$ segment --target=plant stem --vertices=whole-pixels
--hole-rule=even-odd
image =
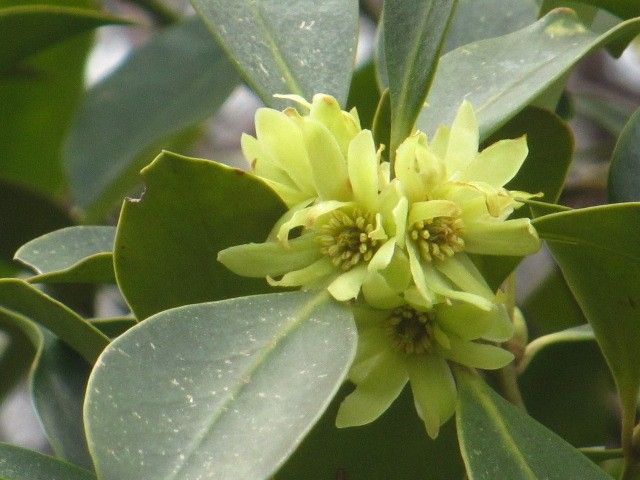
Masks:
[[[506,400],[525,411],[527,410],[517,383],[517,373],[514,365],[511,364],[504,367],[497,372],[497,378],[500,391]]]
[[[624,454],[621,448],[616,448],[608,449],[601,447],[588,447],[586,448],[580,448],[579,451],[590,459],[595,462],[601,462],[607,460],[616,459],[620,459],[624,457]]]
[[[137,5],[151,14],[160,25],[167,26],[176,23],[180,18],[180,16],[174,12],[161,2],[161,0],[130,0],[130,2]]]
[[[635,426],[636,404],[636,395],[627,395],[628,398],[621,398],[622,416],[621,442],[625,460],[621,480],[640,480],[640,459],[633,445],[633,431]]]

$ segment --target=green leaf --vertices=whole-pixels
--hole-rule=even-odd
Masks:
[[[344,378],[355,353],[357,338],[351,312],[341,304],[328,300],[324,294],[293,292],[255,296],[181,307],[155,315],[117,338],[102,356],[89,381],[84,413],[90,447],[99,477],[103,480],[173,479],[267,479],[294,450],[328,405]]]
[[[93,10],[46,5],[29,5],[0,9],[0,32],[3,38],[12,40],[0,43],[0,71],[4,71],[31,55],[69,38],[106,24],[125,24],[130,22],[125,20]]]
[[[484,40],[458,48],[442,57],[427,100],[427,105],[420,114],[417,125],[420,130],[432,135],[438,125],[451,123],[460,104],[465,98],[474,104],[482,139],[490,135],[556,81],[569,71],[576,62],[595,49],[621,38],[630,38],[640,32],[640,19],[629,20],[600,35],[586,29],[571,10],[557,9],[527,28],[499,38]]]
[[[0,217],[2,221],[2,228],[0,228],[0,260],[10,261],[18,248],[29,240],[54,230],[70,225],[73,221],[63,207],[47,196],[36,193],[24,187],[0,181]]]
[[[605,473],[562,439],[529,417],[521,410],[510,404],[491,389],[476,374],[460,369],[457,374],[459,397],[456,412],[456,421],[461,449],[469,477],[474,480],[493,480],[497,478],[507,478],[511,480],[562,480],[570,478],[585,480],[611,480]]]
[[[90,319],[91,324],[110,338],[116,338],[133,326],[137,324],[136,318],[131,317],[112,317],[108,318],[96,318]]]
[[[96,480],[95,476],[87,471],[48,456],[43,455],[37,452],[5,444],[0,444],[0,477],[4,480]]]
[[[607,10],[613,14],[623,19],[628,19],[640,16],[640,4],[632,0],[580,0],[580,3],[594,6],[595,7]],[[558,0],[549,1],[545,0],[541,9],[542,12],[545,12],[557,5],[566,3]],[[550,7],[546,5],[551,4]]]
[[[87,469],[93,469],[93,464],[87,448],[82,415],[82,408],[86,383],[90,372],[90,366],[75,352],[47,331],[42,331],[44,342],[34,365],[31,376],[31,392],[34,407],[51,445],[57,456]]]
[[[394,159],[396,147],[411,133],[418,115],[422,108],[434,75],[447,29],[457,5],[457,0],[385,0],[384,5],[384,48],[386,69],[389,86],[391,109],[391,133],[390,156]]]
[[[374,116],[372,126],[372,132],[374,140],[377,145],[390,145],[390,137],[391,133],[390,128],[390,121],[391,111],[389,90],[385,89],[381,95]],[[388,149],[383,149],[382,156],[385,161],[388,161],[389,155]]]
[[[7,338],[7,343],[0,351],[0,386],[0,404],[5,397],[23,378],[31,366],[34,359],[39,353],[42,343],[42,336],[39,329],[25,317],[0,307],[0,333]]]
[[[588,331],[589,326],[583,326],[541,337],[530,343],[525,352],[523,362],[519,365],[519,369],[525,368],[518,381],[529,415],[552,430],[574,446],[590,446],[602,444],[604,438],[609,438],[614,427],[619,421],[619,413],[617,404],[611,401],[615,391],[613,379],[592,332]],[[584,422],[578,419],[589,419]]]
[[[66,175],[62,163],[60,148],[71,118],[83,89],[85,61],[91,42],[91,34],[84,34],[65,41],[31,57],[10,75],[0,76],[0,102],[3,118],[11,120],[3,122],[0,132],[0,179],[26,187],[41,194],[62,195],[67,187]],[[83,8],[93,8],[93,0],[58,0],[55,5]],[[4,6],[16,6],[27,3],[44,3],[40,1],[3,1]],[[33,32],[25,30],[25,34],[32,36]]]
[[[411,390],[407,387],[381,417],[370,424],[361,427],[339,429],[334,425],[340,403],[352,388],[344,386],[318,423],[275,477],[279,480],[296,480],[308,478],[323,479],[375,480],[379,479],[410,480],[422,479],[435,480],[461,479],[465,471],[458,451],[454,422],[449,422],[442,427],[436,441],[432,440],[425,434],[424,425],[416,413]]]
[[[137,171],[155,157],[159,150],[201,121],[215,112],[239,82],[238,77],[203,25],[196,17],[180,25],[165,29],[133,53],[117,71],[88,91],[74,120],[64,148],[65,162],[69,170],[74,199],[93,218],[100,218],[135,184]]]
[[[640,200],[640,108],[631,117],[622,131],[618,139],[611,161],[608,186],[609,198],[612,202],[623,202]]]
[[[526,160],[514,179],[507,184],[506,188],[534,193],[542,192],[546,201],[555,202],[560,195],[572,156],[574,143],[572,132],[566,123],[556,115],[550,111],[534,107],[527,107],[512,119],[485,142],[486,146],[505,138],[517,138],[526,134],[529,153]],[[490,286],[495,290],[516,267],[521,262],[521,257],[473,256],[474,261],[482,271]],[[522,206],[511,218],[528,216],[527,206]]]
[[[125,201],[118,225],[114,255],[115,270],[119,286],[130,307],[139,319],[172,307],[269,291],[263,279],[249,279],[235,275],[217,261],[217,253],[224,248],[239,244],[264,241],[272,227],[285,211],[285,207],[277,195],[253,175],[209,161],[187,158],[164,151],[151,165],[141,171],[147,188],[142,199]]]
[[[349,92],[347,103],[347,111],[354,107],[357,109],[358,114],[362,128],[367,129],[372,129],[373,120],[380,96],[376,83],[375,74],[375,63],[372,60],[354,72]]]
[[[569,286],[592,328],[613,375],[625,409],[635,411],[636,400],[640,384],[640,354],[637,347],[640,343],[640,279],[637,274],[640,269],[640,253],[638,249],[637,234],[640,229],[640,205],[632,203],[594,207],[547,215],[533,221],[540,235],[546,242],[560,268]]]
[[[484,39],[498,37],[526,27],[537,19],[538,7],[536,0],[483,0],[481,7],[476,0],[458,0],[458,5],[446,38],[444,53],[461,46]]]
[[[549,273],[536,287],[526,299],[521,308],[527,320],[528,325],[535,335],[547,335],[587,323],[581,310],[559,269],[555,267]]]
[[[14,259],[33,269],[37,274],[30,278],[30,282],[74,283],[114,283],[113,258],[113,246],[116,231],[114,227],[104,226],[76,226],[66,228],[49,233],[30,241],[24,245],[16,252]]]
[[[274,94],[297,94],[309,99],[316,93],[324,93],[334,96],[342,106],[346,101],[356,51],[358,31],[358,2],[354,0],[300,0],[296,1],[238,0],[231,2],[224,0],[192,0],[193,5],[230,57],[245,80],[268,106],[279,108],[287,104],[273,97]]]
[[[612,134],[614,137],[618,138],[629,120],[634,111],[634,105],[625,100],[614,98],[610,98],[602,94],[587,92],[572,92],[571,97],[571,102],[573,107],[577,114],[587,117],[601,128]]]
[[[109,342],[109,339],[71,310],[59,302],[41,292],[24,281],[16,279],[0,279],[0,307],[22,315],[48,329],[75,350],[90,363],[94,363],[97,357]]]

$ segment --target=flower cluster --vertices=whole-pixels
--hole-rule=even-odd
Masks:
[[[298,96],[287,96],[309,112],[302,116],[292,107],[281,112],[265,108],[256,112],[256,138],[244,134],[241,146],[254,174],[264,180],[289,207],[264,243],[235,246],[220,252],[218,259],[236,274],[265,278],[274,286],[327,289],[337,301],[351,301],[359,333],[358,351],[348,377],[357,387],[341,404],[336,425],[351,426],[369,423],[383,413],[410,381],[417,410],[430,436],[436,437],[440,426],[454,414],[456,389],[448,362],[475,368],[494,369],[507,365],[514,357],[497,345],[512,337],[513,327],[506,310],[467,254],[523,256],[535,252],[541,243],[528,218],[508,219],[530,194],[506,190],[503,186],[515,176],[528,154],[526,137],[499,141],[479,152],[479,131],[471,104],[463,102],[450,128],[442,125],[430,141],[422,131],[409,136],[396,150],[393,172],[381,156],[383,146],[376,147],[371,131],[361,129],[357,111],[344,112],[333,97],[318,94],[310,104]]]

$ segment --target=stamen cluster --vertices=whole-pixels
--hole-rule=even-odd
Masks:
[[[330,258],[333,264],[343,271],[347,271],[358,264],[369,262],[379,245],[379,241],[373,239],[369,236],[375,228],[373,215],[365,213],[357,209],[350,213],[340,210],[332,211],[330,220],[319,228],[319,234],[317,238],[321,246],[322,253]]]

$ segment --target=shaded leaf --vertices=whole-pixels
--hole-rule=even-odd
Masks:
[[[456,421],[461,450],[470,480],[493,480],[497,478],[508,478],[512,480],[563,480],[570,478],[589,480],[611,480],[606,474],[570,445],[558,436],[544,427],[498,395],[484,383],[480,377],[468,371],[458,370],[456,376],[458,383],[459,397],[456,412]]]
[[[205,160],[192,159],[165,152],[141,172],[147,188],[142,200],[127,200],[123,207],[118,225],[114,255],[114,262],[118,284],[131,309],[140,319],[169,308],[187,304],[233,297],[269,291],[263,279],[250,279],[234,274],[217,261],[217,253],[224,248],[239,244],[264,241],[274,224],[285,211],[285,206],[273,191],[264,185],[261,180],[247,173]]]
[[[377,107],[380,95],[375,78],[375,63],[371,61],[366,64],[354,72],[349,92],[347,103],[347,111],[354,107],[357,109],[361,125],[363,129],[371,129],[375,112]]]
[[[324,479],[375,480],[379,479],[410,480],[421,478],[432,480],[447,480],[463,478],[464,468],[458,452],[454,422],[450,421],[442,427],[436,441],[432,440],[426,435],[422,421],[416,414],[411,390],[407,387],[381,417],[370,424],[353,428],[337,429],[335,423],[338,407],[351,388],[343,387],[318,423],[275,477],[280,480],[309,478],[309,472],[313,472],[313,478]]]
[[[30,278],[29,282],[86,283],[114,283],[113,260],[113,246],[116,231],[114,227],[104,226],[74,226],[51,232],[28,242],[17,251],[14,258],[35,271],[36,275]]]
[[[609,174],[608,187],[609,199],[613,202],[619,202],[636,201],[640,200],[640,109],[638,109],[630,118],[626,125],[620,134],[612,157]]]
[[[423,107],[438,61],[443,42],[451,19],[457,5],[457,0],[385,0],[384,5],[384,50],[391,108],[391,158],[395,157],[395,150],[399,145],[411,132],[419,113]]]
[[[356,52],[358,29],[358,3],[354,0],[326,0],[319,2],[312,0],[284,1],[264,0],[238,0],[231,2],[223,0],[191,0],[194,6],[237,67],[243,78],[268,106],[278,108],[287,104],[274,98],[273,94],[298,94],[309,100],[316,93],[324,93],[334,96],[341,105],[345,105]]]
[[[0,477],[4,480],[96,480],[96,478],[92,473],[48,456],[43,455],[37,452],[5,444],[0,444]]]
[[[85,412],[89,443],[99,477],[104,480],[122,480],[146,478],[175,480],[202,477],[217,479],[247,479],[268,478],[294,450],[328,405],[346,374],[355,353],[356,334],[351,312],[323,295],[293,292],[263,295],[181,307],[155,315],[117,338],[102,356],[89,381]]]
[[[634,411],[640,383],[640,352],[637,347],[640,343],[640,279],[637,274],[640,269],[640,254],[638,250],[637,233],[640,229],[640,204],[618,204],[574,210],[544,216],[534,220],[534,224],[551,251],[576,299],[590,324],[614,377],[625,409]]]
[[[109,318],[96,318],[90,319],[91,324],[110,338],[116,338],[133,326],[137,324],[136,318],[131,317],[113,317]]]
[[[24,316],[36,323],[48,329],[80,354],[90,363],[93,363],[104,348],[109,343],[109,339],[71,310],[64,305],[43,293],[22,280],[14,279],[0,279],[0,306]]]
[[[450,124],[462,100],[467,99],[473,104],[478,120],[482,138],[486,138],[567,72],[576,62],[595,49],[620,38],[631,38],[640,32],[640,19],[629,20],[600,35],[588,30],[571,10],[559,9],[553,11],[537,22],[528,27],[511,34],[466,45],[448,53],[441,58],[425,107],[419,117],[417,127],[431,135],[439,124]]]
[[[93,218],[100,218],[135,184],[137,171],[156,156],[160,149],[184,136],[194,136],[188,131],[196,124],[215,112],[239,82],[238,77],[203,25],[196,17],[180,25],[165,29],[133,53],[121,67],[103,81],[88,91],[74,119],[64,149],[65,162],[69,170],[73,195],[77,203]]]
[[[0,33],[4,39],[11,39],[0,44],[0,70],[5,70],[31,55],[69,38],[88,31],[103,25],[129,23],[125,20],[90,9],[73,8],[50,5],[27,5],[0,9]]]
[[[640,4],[634,1],[626,0],[580,0],[580,3],[607,10],[613,14],[623,19],[628,19],[640,16]],[[558,4],[564,4],[565,2],[554,0],[553,1],[545,0],[540,11],[546,13],[550,8],[554,8]]]

